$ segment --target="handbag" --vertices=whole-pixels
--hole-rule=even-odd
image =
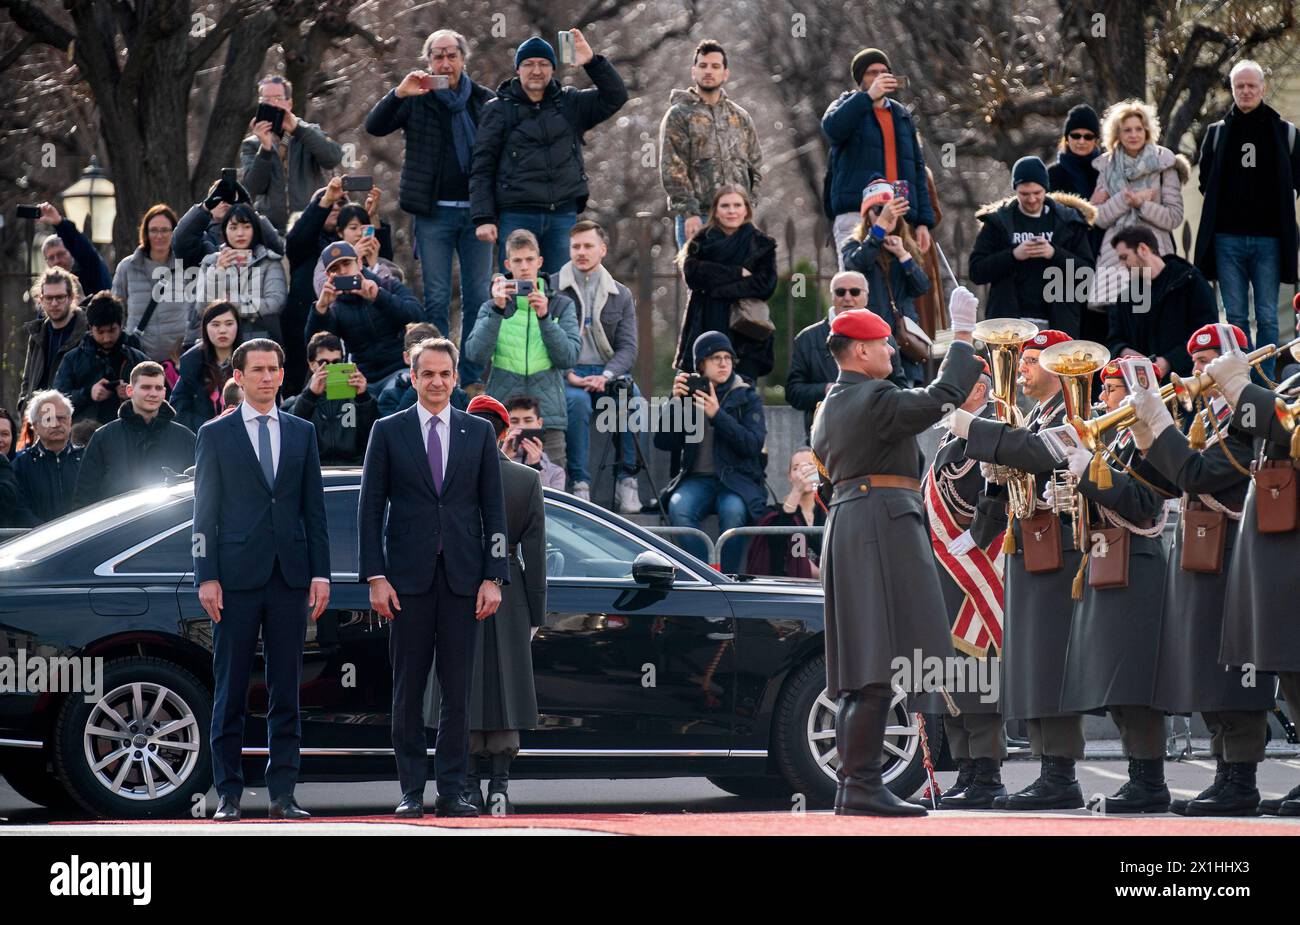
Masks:
[[[730,311],[730,326],[732,330],[752,339],[762,341],[774,333],[775,327],[771,319],[768,303],[758,298],[743,298],[732,303]]]
[[[1257,527],[1260,533],[1276,533],[1289,532],[1297,528],[1298,509],[1297,504],[1296,470],[1289,460],[1266,460],[1255,474]]]
[[[883,278],[887,295],[893,315],[891,329],[896,343],[904,359],[913,362],[926,362],[931,355],[929,338],[898,309],[886,273]]]
[[[1128,586],[1129,549],[1130,533],[1125,527],[1113,527],[1109,528],[1098,528],[1094,532],[1102,537],[1104,541],[1099,550],[1091,553],[1088,564],[1088,583],[1090,587],[1101,589],[1123,588]]]
[[[1059,516],[1051,511],[1043,511],[1021,521],[1021,535],[1026,573],[1035,574],[1057,571],[1063,567],[1063,554],[1061,536],[1061,524]]]
[[[1210,574],[1218,574],[1222,572],[1226,540],[1226,514],[1205,508],[1197,502],[1189,502],[1183,513],[1182,532],[1182,541],[1179,566],[1181,570]]]

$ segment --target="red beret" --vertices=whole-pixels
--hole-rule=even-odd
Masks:
[[[858,340],[871,340],[888,338],[891,334],[890,326],[875,313],[867,309],[853,309],[839,312],[831,321],[831,333]]]
[[[1124,376],[1120,366],[1118,358],[1108,362],[1101,372],[1101,378],[1103,381],[1107,379],[1115,378],[1123,380]]]
[[[1061,331],[1053,329],[1041,330],[1033,337],[1024,342],[1022,349],[1036,349],[1040,350],[1057,344],[1071,341],[1073,338]]]
[[[1202,350],[1213,349],[1222,352],[1223,347],[1216,324],[1205,324],[1193,333],[1187,342],[1186,349],[1189,354]],[[1237,343],[1240,348],[1245,349],[1248,345],[1245,333],[1235,325],[1231,325]]]
[[[505,407],[499,400],[485,394],[480,394],[472,399],[467,408],[467,413],[473,414],[484,413],[490,413],[498,415],[506,426],[509,426],[509,415]]]

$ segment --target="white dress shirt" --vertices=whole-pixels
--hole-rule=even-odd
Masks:
[[[258,417],[262,414],[245,400],[240,405],[240,411],[256,457],[260,463],[261,459],[259,451],[259,424]],[[270,418],[267,423],[270,434],[270,440],[272,456],[272,472],[278,474],[278,467],[281,443],[279,413],[277,407],[273,406],[268,413]]]
[[[445,481],[449,454],[451,407],[450,402],[435,416],[417,401],[416,406],[421,428],[422,443],[427,447],[429,439],[429,430],[432,421],[437,420],[439,429],[438,436],[440,440],[442,471]]]

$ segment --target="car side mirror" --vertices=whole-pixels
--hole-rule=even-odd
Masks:
[[[637,555],[632,564],[632,577],[635,582],[646,585],[652,588],[671,588],[675,580],[677,568],[668,558],[657,552],[646,550]]]

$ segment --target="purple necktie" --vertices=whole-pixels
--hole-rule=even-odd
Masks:
[[[440,496],[442,491],[443,469],[441,440],[438,434],[438,420],[435,416],[430,422],[429,433],[427,443],[427,455],[435,490]]]

